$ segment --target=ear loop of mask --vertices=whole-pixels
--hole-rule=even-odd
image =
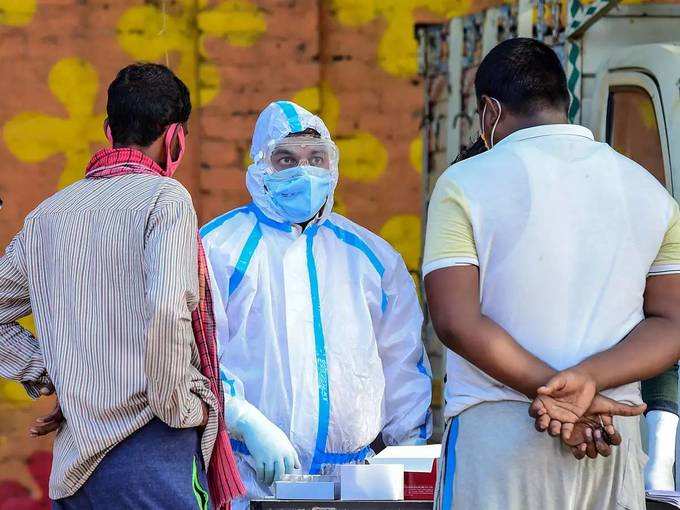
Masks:
[[[502,107],[500,101],[495,98],[490,98],[498,104],[499,111],[498,115],[496,119],[492,128],[491,133],[490,141],[487,141],[485,136],[484,129],[484,123],[486,111],[486,103],[484,107],[481,118],[481,124],[480,135],[488,149],[493,148],[494,144],[494,137],[496,128],[501,117]]]
[[[164,175],[171,176],[174,174],[182,159],[185,151],[185,134],[182,125],[179,123],[174,123],[169,126],[166,132],[164,142],[166,153],[166,166]],[[178,134],[179,152],[177,159],[173,161],[172,156],[172,140],[175,132]],[[113,139],[111,129],[107,122],[105,130],[106,137],[109,143],[113,146]]]
[[[169,126],[165,136],[164,143],[166,154],[166,163],[164,175],[169,177],[173,175],[177,169],[183,157],[185,149],[185,136],[183,128],[180,123],[174,123]],[[179,153],[176,160],[172,160],[172,140],[175,133],[177,133],[179,146]]]

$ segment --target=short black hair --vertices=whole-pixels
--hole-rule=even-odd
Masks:
[[[286,137],[288,138],[301,137],[306,137],[321,138],[321,137],[320,133],[316,130],[312,128],[306,128],[305,130],[296,132],[289,133]]]
[[[536,40],[528,38],[514,38],[503,41],[491,50],[483,59],[476,73],[475,87],[478,104],[480,104],[483,95],[495,98],[513,113],[524,115],[532,114],[544,109],[568,110],[570,99],[564,70],[558,56],[549,46]]]
[[[191,110],[190,93],[185,84],[166,66],[152,63],[136,63],[121,69],[108,88],[107,112],[109,125],[115,144],[129,144],[147,147],[160,137],[167,126],[173,123],[187,123]]]

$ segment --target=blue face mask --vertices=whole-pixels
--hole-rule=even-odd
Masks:
[[[332,181],[330,170],[312,166],[298,166],[264,176],[264,183],[270,196],[278,211],[286,220],[292,223],[301,223],[309,220],[316,215],[325,203],[331,191]]]

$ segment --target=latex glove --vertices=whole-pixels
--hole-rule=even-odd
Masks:
[[[226,401],[225,415],[231,434],[243,439],[255,463],[258,483],[259,482],[269,487],[274,481],[281,480],[284,474],[289,474],[296,468],[300,468],[300,462],[296,451],[286,434],[250,403],[242,399],[231,398]]]
[[[673,470],[675,460],[676,434],[679,419],[677,415],[666,411],[653,410],[647,413],[646,418],[648,433],[648,450],[649,460],[645,468],[645,490],[666,490],[671,491],[675,490]]]

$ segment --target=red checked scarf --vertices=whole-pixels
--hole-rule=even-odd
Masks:
[[[201,241],[199,236],[198,248],[199,305],[192,315],[192,324],[196,343],[200,357],[201,372],[210,381],[210,387],[218,402],[218,434],[208,470],[209,489],[214,506],[218,510],[229,508],[231,499],[245,495],[245,491],[233,455],[226,427],[224,415],[224,398],[222,385],[220,382],[215,323],[207,263]],[[165,175],[163,169],[154,161],[138,150],[127,148],[109,148],[98,151],[91,160],[86,170],[86,178],[105,178],[137,173]]]

